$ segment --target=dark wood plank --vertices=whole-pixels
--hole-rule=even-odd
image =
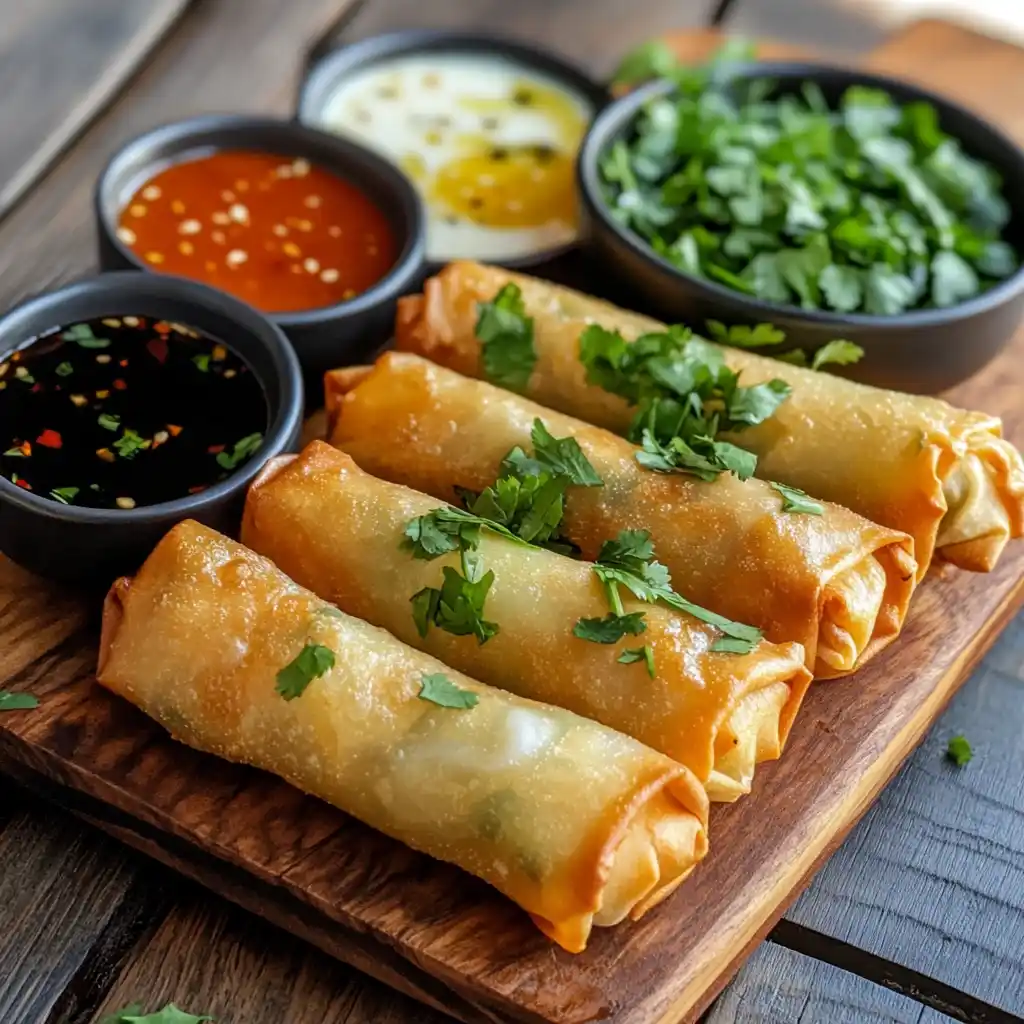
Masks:
[[[369,0],[340,32],[333,42],[343,42],[391,30],[428,27],[494,32],[515,36],[562,53],[598,76],[610,75],[623,54],[633,46],[668,32],[707,25],[713,8],[711,0],[646,0],[641,4],[631,4],[616,0],[521,0],[430,0]]]
[[[89,976],[92,959],[101,954],[109,964],[117,962],[129,943],[145,929],[161,906],[162,894],[152,885],[153,869],[139,870],[140,859],[111,840],[58,813],[22,806],[0,829],[0,906],[4,918],[0,935],[0,1020],[25,1024],[43,1024],[60,1019],[62,1009],[89,995],[95,981]]]
[[[768,942],[757,950],[706,1016],[704,1024],[857,1024],[949,1024],[953,1019],[910,999],[840,969]]]
[[[881,44],[892,29],[871,5],[842,3],[837,0],[733,0],[721,25],[731,35],[782,40],[787,43],[818,50],[824,50],[848,57],[865,54]]]
[[[0,216],[13,205],[113,97],[184,10],[191,0],[88,0],[36,0],[5,5],[3,32],[0,36],[0,128]]]
[[[953,705],[844,845],[837,852],[788,915],[789,920],[891,962],[886,969],[898,983],[901,966],[946,985],[969,998],[1024,1017],[1024,852],[1024,746],[1020,741],[1024,701],[1024,680],[984,666],[955,698]],[[950,735],[968,736],[976,756],[968,766],[959,769],[944,757]],[[1019,620],[1009,630],[1003,649],[1021,645],[1024,623]]]
[[[55,166],[43,184],[14,209],[0,227],[0,308],[82,273],[95,265],[95,241],[91,197],[96,176],[110,155],[127,139],[160,123],[204,113],[236,111],[287,115],[291,112],[306,53],[344,14],[352,0],[247,0],[241,7],[236,0],[205,0],[186,11],[177,29],[153,55],[128,92],[94,123],[86,139]]]
[[[106,1015],[138,1002],[147,1010],[155,1010],[170,1002],[194,1014],[209,1014],[219,1021],[261,1024],[443,1024],[452,1020],[359,974],[238,909],[192,895],[184,897],[148,942],[137,948],[90,1021],[98,1024]]]

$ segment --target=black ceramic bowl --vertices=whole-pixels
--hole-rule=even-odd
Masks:
[[[295,448],[301,427],[303,402],[301,376],[296,356],[281,330],[249,306],[217,290],[171,276],[122,272],[99,275],[26,301],[0,318],[0,360],[41,333],[76,322],[133,313],[187,324],[221,339],[246,361],[261,386],[268,404],[269,422],[262,445],[255,456],[225,480],[201,492],[172,501],[128,510],[88,508],[63,504],[29,493],[0,476],[0,551],[34,572],[62,581],[89,586],[107,586],[116,575],[135,570],[166,531],[182,519],[193,518],[229,534],[236,532],[247,487],[267,459]]]
[[[596,115],[608,101],[610,96],[605,87],[586,75],[583,71],[554,53],[540,49],[526,42],[502,36],[429,29],[410,29],[361,39],[324,53],[314,52],[297,100],[296,116],[304,123],[323,130],[323,113],[337,85],[355,72],[385,60],[414,53],[500,54],[564,85],[590,102]],[[521,256],[493,260],[508,268],[534,267],[557,258],[576,247],[577,242],[573,241]],[[454,253],[442,260],[430,260],[430,271],[436,271],[449,259],[455,259],[462,255]]]
[[[100,263],[104,269],[152,269],[116,237],[118,217],[136,189],[159,170],[171,164],[216,150],[249,149],[302,158],[355,184],[372,198],[389,219],[399,246],[399,257],[390,272],[366,292],[338,305],[297,312],[266,315],[285,331],[295,348],[308,384],[314,384],[327,369],[362,361],[391,335],[397,298],[419,287],[424,276],[425,224],[422,206],[412,183],[390,163],[357,144],[292,122],[266,118],[224,115],[204,117],[161,126],[135,138],[114,155],[100,177],[95,191],[95,209],[98,225]]]
[[[613,103],[596,119],[579,153],[578,176],[587,237],[595,254],[618,277],[625,279],[640,302],[665,320],[687,322],[699,330],[707,318],[746,324],[769,322],[787,331],[787,343],[771,353],[797,347],[813,350],[838,337],[854,341],[866,351],[861,362],[838,372],[872,384],[914,392],[936,392],[956,384],[988,363],[1007,343],[1024,315],[1024,267],[988,291],[953,307],[916,310],[893,316],[806,311],[794,306],[762,301],[678,269],[611,216],[603,200],[599,164],[605,152],[618,139],[628,137],[638,113],[649,100],[671,93],[672,84],[659,80]],[[991,164],[1002,175],[1004,193],[1014,214],[1004,236],[1019,253],[1024,253],[1024,154],[1014,143],[969,111],[930,92],[884,76],[805,64],[763,63],[738,67],[732,74],[742,78],[768,78],[778,81],[782,90],[810,79],[818,84],[831,105],[849,85],[860,84],[883,88],[902,104],[923,99],[936,107],[942,129],[961,141],[966,152]]]

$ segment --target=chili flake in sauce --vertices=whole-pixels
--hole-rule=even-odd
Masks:
[[[342,303],[369,289],[389,272],[398,257],[395,237],[385,214],[356,186],[304,159],[257,152],[223,150],[167,167],[143,184],[120,213],[117,237],[153,270],[192,278],[230,293],[267,312],[283,313],[315,309]]]
[[[196,493],[223,479],[253,456],[260,446],[268,423],[268,405],[261,387],[246,363],[221,341],[183,324],[129,315],[82,322],[55,329],[31,340],[0,363],[0,473],[18,486],[56,502],[98,508],[128,509],[172,500]]]

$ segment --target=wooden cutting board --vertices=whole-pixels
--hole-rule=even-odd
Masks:
[[[919,590],[901,640],[852,678],[814,686],[780,762],[760,767],[753,794],[732,806],[713,808],[710,858],[675,895],[637,924],[597,931],[587,952],[574,958],[545,941],[516,907],[473,878],[393,842],[267,775],[222,762],[177,745],[141,713],[103,691],[94,681],[97,606],[63,594],[0,560],[0,687],[37,694],[40,709],[0,715],[0,767],[130,844],[385,982],[466,1022],[665,1024],[695,1020],[897,769],[1024,597],[1024,542],[1015,543],[995,573],[983,577],[946,569],[933,572]],[[917,24],[869,57],[872,64],[945,90],[1024,138],[1024,51],[939,23]],[[948,396],[956,403],[1001,414],[1011,440],[1024,445],[1024,330],[1003,356]]]
[[[192,0],[34,0],[4,5],[0,49],[0,192],[0,217],[42,175],[52,162],[113,98]]]

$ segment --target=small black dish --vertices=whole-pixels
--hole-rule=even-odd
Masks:
[[[267,459],[294,449],[301,431],[303,399],[300,369],[294,353],[282,331],[252,308],[215,289],[171,276],[123,272],[98,275],[24,302],[0,318],[0,358],[5,358],[32,338],[61,326],[93,319],[138,314],[183,323],[217,337],[244,359],[262,388],[268,407],[268,427],[257,455],[224,480],[202,492],[163,503],[129,509],[96,509],[61,503],[30,493],[0,476],[0,551],[25,568],[56,580],[86,586],[108,586],[114,576],[135,570],[170,526],[190,517],[229,534],[237,530],[246,490]]]
[[[132,140],[113,156],[98,180],[95,195],[100,264],[105,269],[153,270],[116,236],[119,215],[135,190],[155,173],[175,162],[219,150],[249,149],[303,158],[353,183],[369,195],[389,218],[399,247],[399,257],[390,272],[367,291],[344,303],[306,311],[264,314],[284,331],[296,349],[307,383],[316,387],[325,370],[365,360],[391,335],[397,298],[419,288],[425,275],[425,216],[418,194],[409,180],[392,164],[356,143],[287,120],[218,114],[160,126]]]
[[[672,93],[672,83],[657,80],[612,103],[595,121],[581,147],[577,170],[587,239],[595,255],[613,273],[627,282],[640,300],[663,319],[688,323],[700,331],[709,317],[731,324],[769,322],[786,331],[788,341],[767,355],[798,347],[813,351],[837,337],[855,342],[866,351],[862,361],[837,372],[873,385],[920,393],[933,393],[955,385],[983,367],[1007,344],[1024,315],[1024,263],[1013,275],[968,301],[946,308],[914,310],[894,316],[807,311],[795,306],[763,301],[680,270],[613,218],[603,200],[599,163],[613,142],[628,135],[641,108],[653,99]],[[961,142],[967,153],[990,163],[1001,175],[1012,218],[1003,237],[1024,255],[1024,152],[998,130],[967,110],[931,92],[885,76],[808,64],[760,63],[730,69],[730,78],[769,78],[779,83],[783,91],[804,81],[814,81],[833,105],[846,88],[856,84],[883,89],[901,103],[924,100],[936,107],[941,128]]]
[[[555,53],[538,48],[527,42],[504,36],[444,30],[408,29],[359,39],[323,53],[314,51],[299,91],[296,106],[296,117],[303,123],[323,131],[330,131],[321,125],[323,112],[338,84],[354,72],[388,59],[414,53],[439,53],[500,54],[564,85],[590,102],[595,117],[611,99],[607,89],[580,69]],[[522,256],[492,260],[509,269],[536,268],[577,248],[579,239]],[[457,253],[443,260],[428,260],[430,273],[435,273],[451,259],[459,258]]]

